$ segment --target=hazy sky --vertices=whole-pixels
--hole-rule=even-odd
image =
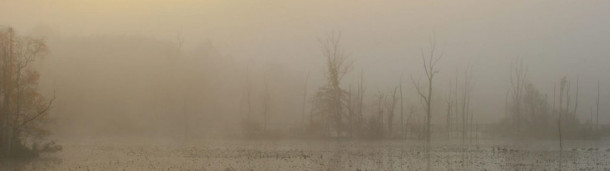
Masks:
[[[320,55],[318,39],[333,31],[341,31],[344,45],[354,63],[356,73],[363,69],[366,83],[370,92],[387,91],[399,83],[402,75],[403,84],[410,84],[409,77],[417,78],[422,76],[420,49],[429,47],[430,38],[435,37],[439,51],[445,54],[439,65],[440,70],[437,80],[440,84],[437,96],[447,89],[448,82],[470,62],[473,68],[475,87],[473,106],[477,116],[486,121],[496,120],[503,114],[504,95],[508,88],[508,73],[511,62],[520,57],[529,68],[529,79],[542,91],[552,96],[553,82],[565,76],[574,81],[579,77],[581,89],[579,112],[588,114],[595,101],[596,81],[600,81],[602,88],[601,103],[610,104],[610,47],[610,0],[437,0],[428,1],[406,0],[380,0],[376,1],[358,0],[347,1],[329,0],[288,1],[284,0],[148,0],[54,0],[0,0],[0,25],[11,25],[23,33],[31,33],[34,28],[51,28],[58,36],[69,37],[108,35],[138,35],[174,42],[178,34],[184,37],[186,51],[193,51],[203,43],[210,42],[223,54],[240,60],[273,61],[292,70],[303,78],[310,70],[315,77],[313,84],[321,84],[323,59]],[[602,122],[610,122],[610,108],[601,104]]]

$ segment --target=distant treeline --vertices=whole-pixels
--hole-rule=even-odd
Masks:
[[[431,97],[440,97],[432,94],[434,77],[438,72],[434,65],[443,57],[437,51],[433,41],[429,52],[422,51],[421,57],[427,85],[423,86],[411,76],[411,81],[418,93],[414,95],[421,99],[421,103],[405,105],[402,80],[388,92],[378,92],[365,98],[364,78],[362,72],[356,85],[341,85],[343,77],[353,71],[352,62],[341,47],[340,34],[332,34],[322,41],[322,59],[327,63],[323,73],[327,84],[321,86],[310,96],[305,88],[303,102],[302,121],[297,124],[283,124],[270,129],[267,109],[262,123],[258,118],[250,117],[250,111],[242,120],[242,133],[247,137],[303,137],[336,138],[387,139],[429,139],[435,132],[437,138],[472,140],[482,138],[518,139],[527,138],[554,139],[596,139],[609,129],[599,125],[599,82],[596,114],[591,111],[591,118],[585,122],[579,120],[577,111],[579,99],[578,94],[578,80],[573,88],[565,76],[554,89],[552,98],[540,92],[528,78],[526,65],[520,60],[514,61],[510,68],[510,87],[506,94],[505,108],[497,113],[505,113],[502,120],[489,124],[479,124],[472,109],[479,106],[471,105],[473,84],[471,66],[467,66],[463,72],[456,73],[455,79],[449,84],[448,92],[442,100],[431,100]],[[432,116],[445,120],[444,124],[431,124]],[[431,113],[431,108],[442,108],[447,110],[443,113]],[[269,109],[268,96],[262,99],[263,108]],[[310,113],[305,113],[306,102],[311,104]],[[251,103],[248,97],[248,106]]]

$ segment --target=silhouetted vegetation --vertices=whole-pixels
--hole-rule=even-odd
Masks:
[[[507,102],[507,115],[500,123],[496,129],[505,137],[518,138],[529,138],[558,139],[560,143],[564,139],[598,139],[601,135],[599,131],[594,129],[594,122],[581,122],[578,118],[578,94],[579,90],[577,81],[575,91],[571,91],[571,85],[567,77],[563,77],[559,82],[558,100],[557,101],[555,91],[551,103],[548,96],[542,93],[527,79],[527,67],[520,61],[514,63],[511,69],[511,87],[509,91],[510,98]],[[559,105],[555,105],[556,100]]]
[[[50,134],[47,124],[49,123],[49,111],[55,97],[48,101],[44,97],[38,90],[38,83],[40,75],[32,63],[39,58],[43,57],[48,51],[46,44],[44,40],[21,36],[15,32],[12,28],[0,28],[0,58],[1,62],[0,69],[2,73],[0,76],[0,86],[2,103],[0,104],[1,114],[0,120],[1,124],[0,139],[0,156],[7,157],[34,157],[43,152],[55,152],[61,150],[61,146],[56,145],[53,141],[50,141],[45,138]]]

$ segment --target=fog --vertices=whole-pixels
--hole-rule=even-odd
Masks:
[[[504,113],[505,96],[508,89],[510,64],[520,57],[528,68],[528,77],[536,87],[549,96],[553,96],[553,88],[564,75],[571,81],[579,80],[580,89],[578,113],[582,113],[582,120],[588,119],[590,109],[595,106],[597,80],[601,86],[601,104],[610,103],[609,57],[610,25],[606,21],[610,14],[610,3],[606,1],[588,1],[550,0],[522,1],[507,0],[493,1],[473,0],[451,1],[408,1],[386,0],[373,2],[365,1],[289,1],[271,0],[249,1],[232,0],[180,1],[119,1],[75,0],[53,1],[30,0],[18,1],[5,0],[0,3],[0,24],[13,27],[22,34],[45,37],[52,53],[37,64],[41,69],[41,87],[47,95],[56,94],[57,100],[52,109],[59,135],[86,135],[95,132],[106,135],[121,134],[171,134],[182,129],[175,126],[187,124],[192,134],[202,135],[239,133],[239,123],[245,112],[244,91],[248,76],[252,84],[253,116],[260,115],[260,100],[265,80],[270,84],[272,103],[272,125],[281,128],[288,128],[299,122],[302,116],[303,88],[308,72],[311,76],[307,88],[310,96],[325,83],[324,73],[325,61],[320,48],[320,41],[332,32],[340,32],[342,45],[353,63],[353,69],[342,83],[344,87],[354,84],[362,71],[368,99],[378,92],[390,92],[402,81],[409,103],[421,105],[410,79],[424,79],[424,74],[421,65],[421,49],[429,49],[431,40],[436,42],[438,51],[445,54],[438,64],[439,72],[436,79],[434,98],[442,100],[457,72],[462,72],[469,64],[472,68],[474,87],[472,107],[479,123],[493,123],[501,119]],[[599,123],[610,123],[609,107],[601,105]],[[442,123],[444,107],[433,108],[433,123]]]
[[[370,1],[310,0],[306,1],[260,0],[0,0],[0,170],[235,170],[606,170],[610,169],[610,56],[610,1],[596,0],[577,1],[569,0],[388,0]]]

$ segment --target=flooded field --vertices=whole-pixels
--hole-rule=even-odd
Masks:
[[[6,161],[2,163],[2,170],[425,170],[426,164],[423,143],[416,141],[364,141],[342,140],[248,140],[191,140],[184,142],[178,142],[166,140],[100,140],[83,140],[65,143],[63,151],[56,154],[46,155],[39,159],[31,161]],[[431,157],[432,170],[558,170],[559,149],[557,143],[553,141],[506,142],[494,141],[484,141],[463,147],[460,141],[438,143],[433,145]],[[610,141],[567,141],[564,150],[562,168],[568,170],[610,170]]]

